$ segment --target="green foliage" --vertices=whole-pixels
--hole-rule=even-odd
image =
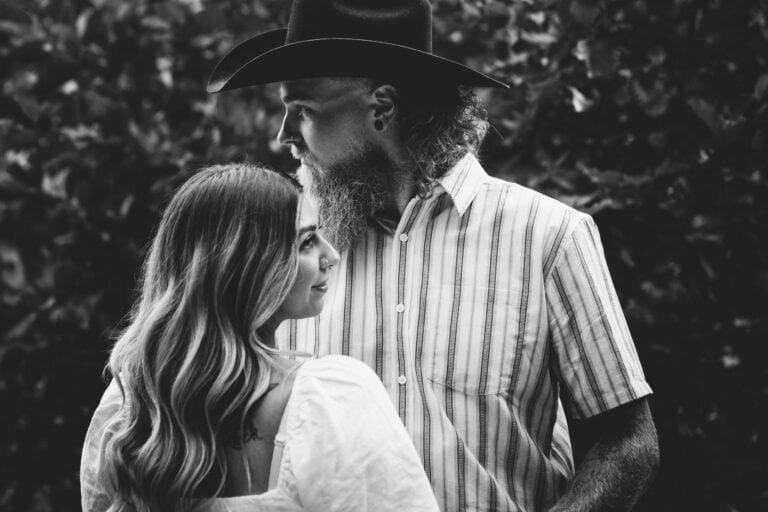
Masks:
[[[766,422],[768,395],[766,304],[768,300],[768,185],[768,9],[763,1],[689,0],[614,2],[591,0],[433,0],[435,52],[487,71],[512,85],[510,91],[482,91],[493,125],[482,154],[491,173],[537,188],[596,216],[609,262],[649,379],[656,392],[653,405],[662,444],[662,469],[641,510],[759,510],[768,506]],[[78,456],[88,421],[104,385],[100,377],[112,335],[135,295],[135,280],[146,244],[166,197],[192,170],[209,163],[248,159],[287,170],[294,164],[274,140],[282,115],[274,86],[209,96],[204,83],[217,60],[235,40],[285,23],[290,5],[283,0],[132,0],[35,0],[0,2],[0,431],[0,507],[4,510],[78,510]]]

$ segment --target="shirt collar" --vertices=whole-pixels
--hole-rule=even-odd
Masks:
[[[464,214],[477,194],[481,185],[488,175],[475,156],[468,151],[443,177],[437,180],[434,191],[436,196],[440,195],[440,188],[444,189],[452,201],[460,217]],[[398,226],[398,222],[373,216],[368,219],[369,224],[376,228],[394,236]]]
[[[468,153],[448,171],[443,177],[438,180],[438,184],[446,190],[460,216],[467,210],[478,192],[481,185],[488,175],[475,156],[471,152],[467,152]]]
[[[375,216],[371,216],[368,220],[368,224],[392,236],[394,235],[396,231],[398,226],[398,222],[388,219],[380,218]]]

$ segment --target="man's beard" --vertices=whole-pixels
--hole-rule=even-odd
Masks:
[[[301,183],[307,185],[318,212],[319,219],[323,225],[323,232],[340,253],[354,246],[366,234],[369,218],[394,204],[394,194],[397,189],[400,172],[383,150],[369,145],[342,160],[322,168],[315,163],[309,154],[302,154],[304,163],[298,172]]]

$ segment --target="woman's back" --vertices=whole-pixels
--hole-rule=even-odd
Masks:
[[[300,363],[286,359],[282,359],[277,361],[282,370],[273,374],[270,390],[259,399],[259,403],[250,420],[249,427],[241,449],[228,449],[227,454],[227,478],[224,484],[223,496],[233,497],[265,493],[268,489],[275,439],[278,433],[285,408],[292,392],[294,382]]]
[[[229,496],[194,501],[196,511],[207,512],[322,510],[333,511],[356,510],[396,511],[407,510],[437,510],[435,499],[416,452],[378,377],[362,362],[343,356],[329,356],[305,362],[292,373],[292,378],[274,389],[266,402],[261,405],[262,425],[278,424],[268,459],[251,460],[266,450],[258,444],[245,445],[252,482],[257,484],[270,467],[272,478],[265,489],[247,486],[247,472],[242,464],[242,452],[232,452],[232,467],[236,476],[225,493]],[[88,460],[99,460],[98,453],[93,453],[104,433],[95,422],[97,418],[104,420],[119,407],[120,396],[111,386],[105,394],[89,431],[83,458],[80,476],[100,472]],[[284,406],[281,419],[266,418],[280,408]],[[265,430],[260,436],[265,441],[269,433]],[[255,479],[254,468],[262,475]],[[84,502],[85,511],[93,509]]]

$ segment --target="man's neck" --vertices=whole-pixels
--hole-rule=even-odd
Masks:
[[[375,217],[396,223],[398,223],[411,199],[413,198],[416,192],[415,180],[411,174],[407,174],[407,178],[404,177],[398,180],[394,189],[390,191],[388,203],[374,214]]]
[[[415,195],[416,191],[415,179],[412,173],[408,173],[406,179],[404,179],[401,185],[395,193],[394,198],[395,206],[399,215],[401,217],[410,201]]]
[[[393,183],[393,189],[390,194],[391,200],[390,204],[386,205],[381,216],[385,218],[397,221],[401,218],[409,202],[416,195],[416,182],[414,170],[414,163],[409,159],[401,158],[397,167],[397,176]]]

